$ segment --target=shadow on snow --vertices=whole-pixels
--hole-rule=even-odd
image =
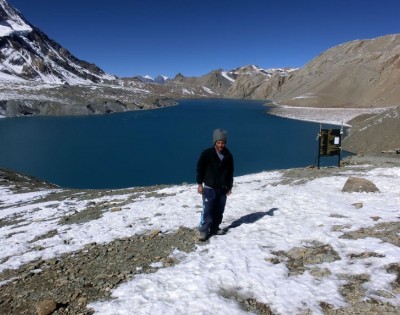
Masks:
[[[269,216],[273,216],[274,212],[278,210],[278,208],[271,208],[270,210],[261,212],[257,212],[249,214],[246,215],[232,222],[228,227],[224,228],[225,232],[232,228],[235,228],[243,224],[249,224],[254,223],[262,218],[267,215]]]

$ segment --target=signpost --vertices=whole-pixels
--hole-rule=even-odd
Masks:
[[[338,155],[338,167],[340,167],[341,151],[341,136],[343,132],[342,129],[320,129],[319,135],[319,139],[318,162],[318,170],[320,167],[320,157],[327,156],[333,156]]]

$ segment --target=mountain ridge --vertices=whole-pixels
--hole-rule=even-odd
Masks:
[[[218,97],[260,99],[270,100],[278,104],[296,106],[337,107],[387,107],[400,105],[400,92],[398,88],[400,77],[400,34],[388,35],[369,40],[356,40],[338,45],[323,52],[301,68],[263,69],[254,65],[248,65],[231,70],[217,69],[199,77],[186,77],[180,74],[171,79],[161,76],[154,79],[147,76],[140,76],[129,78],[120,78],[107,74],[95,65],[78,59],[27,21],[21,14],[4,0],[0,0],[0,17],[2,21],[0,28],[0,76],[6,84],[13,81],[20,81],[29,83],[33,81],[52,84],[81,85],[104,84],[110,86],[123,86],[128,82],[131,87],[138,81],[151,84],[166,84],[165,88],[153,88],[154,92],[170,98],[193,97]],[[138,108],[153,108],[142,104]],[[161,95],[151,95],[153,99]]]
[[[283,88],[265,96],[281,104],[297,106],[342,107],[388,107],[400,104],[400,89],[398,89],[400,80],[400,34],[392,34],[368,40],[355,40],[331,48],[316,57],[287,79]]]

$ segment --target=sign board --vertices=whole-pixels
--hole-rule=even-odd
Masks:
[[[319,137],[319,141],[318,164],[318,170],[320,165],[320,156],[333,156],[338,155],[338,166],[340,166],[341,146],[341,139],[342,129],[320,129]]]
[[[329,156],[340,155],[341,151],[341,130],[339,129],[321,129],[320,132],[320,136],[319,141],[320,139],[319,154],[321,156]]]

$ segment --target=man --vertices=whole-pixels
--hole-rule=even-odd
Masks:
[[[198,185],[198,193],[202,195],[203,203],[203,208],[199,230],[199,241],[206,241],[212,235],[221,235],[225,233],[219,226],[221,224],[225,207],[227,196],[231,194],[233,183],[233,173],[234,169],[233,156],[226,146],[227,140],[227,132],[221,129],[216,129],[213,133],[213,142],[214,146],[203,151],[201,154],[197,164],[197,174],[196,181]]]

